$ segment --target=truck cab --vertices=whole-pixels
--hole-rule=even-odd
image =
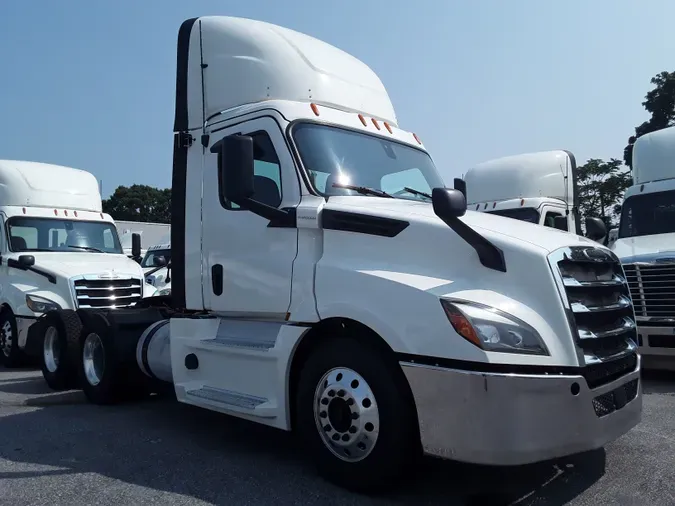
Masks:
[[[640,349],[645,359],[646,368],[675,369],[675,127],[670,127],[638,137],[633,147],[633,185],[625,192],[617,238],[611,249],[620,258],[630,285],[638,325]]]
[[[482,212],[513,218],[547,227],[582,235],[581,225],[578,208],[578,192],[576,186],[576,159],[570,151],[562,150],[553,150],[508,156],[480,163],[468,170],[463,180],[456,183],[465,186],[469,209]],[[598,241],[603,241],[607,235],[606,226],[598,218],[586,218],[587,235]]]
[[[640,359],[636,352],[633,310],[618,259],[606,248],[583,237],[469,209],[463,193],[447,187],[418,134],[402,129],[383,83],[365,63],[327,43],[283,27],[247,19],[212,16],[185,20],[178,34],[171,234],[171,294],[161,307],[97,313],[78,311],[83,328],[75,340],[82,358],[82,388],[92,403],[113,403],[130,390],[131,364],[109,368],[105,355],[132,359],[143,379],[170,384],[178,401],[296,433],[324,477],[354,491],[390,487],[422,453],[478,464],[520,465],[601,447],[634,427],[641,419]]]
[[[170,281],[171,248],[170,237],[166,237],[161,243],[149,247],[141,263],[141,267],[143,268],[146,282],[157,289],[157,295],[168,295],[170,292]]]
[[[22,364],[26,353],[43,355],[40,351],[28,346],[29,329],[39,316],[52,309],[131,307],[153,288],[144,289],[141,267],[124,255],[113,219],[102,211],[97,179],[91,174],[74,168],[27,161],[0,160],[0,286],[0,321],[1,359],[6,368]],[[55,352],[46,342],[43,359],[48,362],[48,367],[57,368]]]

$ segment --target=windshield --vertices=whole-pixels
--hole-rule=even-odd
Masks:
[[[364,195],[348,189],[333,187],[333,183],[338,183],[364,187],[383,191],[393,196],[413,200],[429,201],[428,197],[410,192],[406,188],[430,194],[433,188],[445,186],[430,157],[426,152],[400,143],[375,136],[336,127],[307,123],[300,123],[293,127],[292,133],[300,155],[315,188],[321,195]]]
[[[171,249],[157,249],[155,250],[147,251],[146,254],[141,263],[141,268],[158,267],[165,264],[158,263],[159,257],[164,257],[166,264],[171,260]]]
[[[20,217],[12,217],[7,221],[10,250],[16,252],[41,251],[84,251],[108,253],[122,253],[117,231],[113,224],[104,222],[93,222],[46,218]]]
[[[675,232],[675,190],[636,195],[627,198],[623,204],[618,237],[622,238],[669,233]]]
[[[516,208],[512,209],[508,209],[491,211],[486,211],[490,214],[494,214],[506,217],[514,218],[519,220],[537,224],[539,223],[540,215],[536,209],[532,208]]]

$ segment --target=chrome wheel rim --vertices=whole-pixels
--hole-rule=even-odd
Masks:
[[[12,326],[10,321],[5,321],[0,330],[0,337],[2,352],[5,357],[9,357],[11,353],[13,342],[13,335]]]
[[[101,382],[105,368],[105,356],[103,344],[99,335],[95,333],[90,333],[85,339],[83,350],[83,366],[86,380],[91,386],[96,386]]]
[[[371,388],[362,376],[348,368],[334,368],[327,372],[321,379],[315,391],[314,402],[314,416],[317,429],[324,444],[336,457],[348,462],[357,462],[366,458],[374,448],[379,434],[380,422],[378,406]]]
[[[56,328],[52,326],[50,326],[45,333],[43,349],[43,357],[46,369],[51,373],[53,373],[57,371],[59,365],[60,355],[60,343],[58,337],[58,332]]]

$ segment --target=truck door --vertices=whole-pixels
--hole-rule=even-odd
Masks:
[[[263,117],[220,130],[211,134],[208,148],[204,150],[202,237],[203,267],[202,272],[204,305],[206,309],[226,316],[261,319],[283,320],[290,304],[293,262],[297,252],[297,228],[268,227],[269,221],[230,202],[221,202],[217,172],[217,155],[210,153],[210,147],[227,135],[238,133],[252,136],[254,140],[255,164],[254,198],[271,206],[281,208],[297,207],[300,200],[300,188],[294,164],[279,126],[272,117]]]

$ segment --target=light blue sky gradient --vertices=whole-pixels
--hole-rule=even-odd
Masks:
[[[98,1],[73,0],[0,1],[0,158],[36,160],[87,169],[103,180],[103,191],[106,196],[119,185],[146,184],[167,188],[171,180],[176,36],[182,20],[198,15],[234,15],[273,22],[324,39],[363,60],[378,73],[390,93],[401,127],[417,133],[430,151],[448,184],[474,163],[509,154],[559,148],[572,150],[580,163],[590,157],[619,158],[633,127],[648,118],[641,103],[654,73],[675,70],[675,39],[672,28],[675,17],[675,1],[619,0],[423,0],[415,2],[395,0],[288,1],[134,0]]]

